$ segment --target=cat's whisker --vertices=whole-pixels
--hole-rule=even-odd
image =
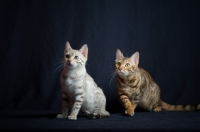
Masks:
[[[64,66],[60,66],[59,71],[59,72],[64,68],[65,64],[62,65]]]
[[[113,68],[114,67],[108,66],[109,68]]]
[[[108,79],[111,79],[113,75],[117,74],[116,73],[115,70],[112,74],[111,72],[111,75],[109,75]]]
[[[113,71],[107,71],[102,74],[104,74],[112,72],[115,72],[115,70],[111,70]]]
[[[112,76],[109,82],[109,86],[110,88],[110,84],[115,77],[116,77],[117,73],[115,71],[113,75],[112,73]]]
[[[56,68],[56,70],[52,73],[54,74],[57,70],[61,68],[61,70],[64,66],[64,63],[62,64]]]
[[[61,61],[56,63],[52,66],[58,65],[56,64],[64,63],[66,61]]]
[[[112,77],[114,73],[115,75],[115,72],[114,72],[112,73],[110,74],[112,75],[109,75],[108,79]]]

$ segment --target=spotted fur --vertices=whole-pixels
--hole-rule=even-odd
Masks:
[[[122,105],[124,106],[125,110],[125,114],[130,115],[128,116],[133,116],[136,108],[144,109],[144,110],[157,112],[162,110],[160,109],[164,109],[168,111],[185,111],[200,110],[200,104],[196,105],[171,105],[164,102],[160,99],[160,89],[158,85],[153,79],[148,72],[143,69],[138,67],[139,61],[139,53],[137,52],[135,53],[129,58],[124,57],[120,50],[117,50],[116,55],[115,65],[115,69],[117,74],[117,79],[118,91],[119,99]]]
[[[68,41],[65,46],[64,55],[64,68],[60,76],[60,82],[62,90],[62,113],[57,115],[57,118],[67,118],[72,120],[76,120],[78,114],[82,116],[87,116],[90,118],[98,118],[107,117],[111,114],[105,110],[106,102],[106,98],[101,89],[96,84],[92,78],[89,74],[87,74],[85,66],[87,59],[88,52],[88,48],[87,45],[83,45],[81,49],[79,50],[73,50],[70,45]],[[68,109],[71,108],[71,112],[68,116]]]

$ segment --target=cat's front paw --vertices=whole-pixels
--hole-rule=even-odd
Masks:
[[[133,116],[134,115],[134,111],[131,109],[127,109],[129,110],[125,110],[125,114],[129,116]]]
[[[134,114],[134,112],[126,114],[129,116],[133,116]]]
[[[77,116],[71,115],[70,116],[69,114],[68,119],[73,120],[77,120]]]
[[[67,116],[60,114],[59,115],[58,113],[57,118],[62,119],[67,117]]]

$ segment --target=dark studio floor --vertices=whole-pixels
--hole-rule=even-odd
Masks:
[[[73,121],[66,119],[55,119],[57,113],[47,112],[24,112],[15,112],[14,113],[8,112],[0,113],[0,131],[11,131],[9,130],[18,131],[40,131],[38,130],[45,131],[67,131],[65,132],[74,131],[191,131],[200,131],[200,111],[192,112],[169,112],[163,111],[158,113],[148,112],[137,112],[133,117],[129,117],[125,116],[121,113],[114,113],[108,118],[93,120],[81,117],[79,117],[77,121]]]

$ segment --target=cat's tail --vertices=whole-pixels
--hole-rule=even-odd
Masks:
[[[194,105],[171,105],[162,101],[161,103],[161,107],[167,111],[196,111],[200,110],[200,104]]]
[[[110,113],[109,112],[105,110],[101,110],[101,112],[99,113],[92,113],[88,115],[88,118],[91,119],[98,119],[105,118],[110,116]]]

